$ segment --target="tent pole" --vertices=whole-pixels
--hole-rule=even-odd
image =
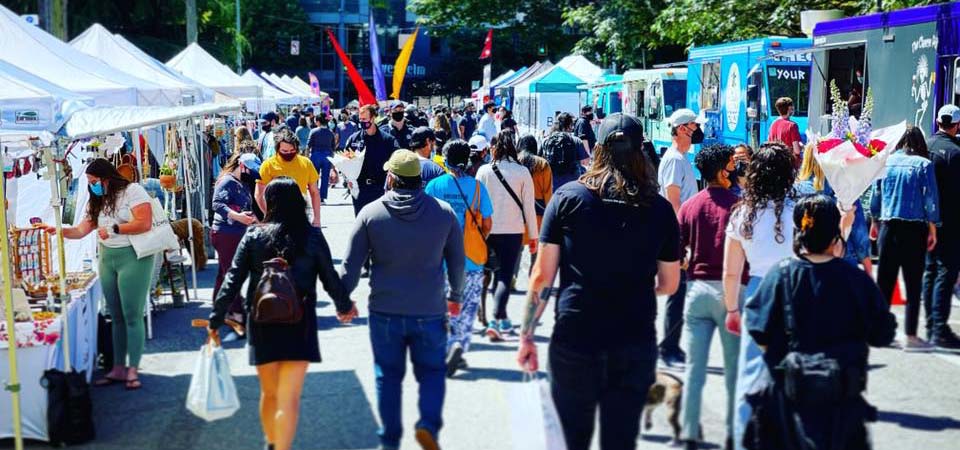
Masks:
[[[187,159],[186,154],[188,150],[186,138],[182,133],[181,138],[184,147],[180,153],[181,159],[181,166],[184,171],[184,187],[186,206],[188,241],[192,262],[191,267],[194,295],[194,299],[199,299],[198,292],[196,270],[196,253],[194,249],[194,237],[192,223],[193,218],[191,207],[190,179],[191,171],[187,163]],[[189,129],[189,121],[184,121],[182,129]]]
[[[12,293],[12,276],[9,263],[4,263],[1,267],[3,283],[2,287],[8,340],[8,348],[9,382],[4,383],[4,389],[11,394],[11,402],[15,450],[23,450],[23,441],[21,417],[20,394],[21,384],[20,386],[16,354],[17,348]],[[0,211],[0,258],[4,261],[11,261],[9,244],[10,242],[7,221],[6,194],[5,190],[6,180],[0,180],[0,197],[5,202]]]
[[[54,172],[51,176],[51,204],[55,222],[58,259],[60,298],[62,329],[61,339],[64,359],[64,372],[68,374],[72,371],[70,357],[69,327],[67,314],[68,310],[69,296],[66,290],[66,271],[62,216],[62,201],[60,188],[61,164],[66,164],[55,161],[60,156],[59,143],[56,143],[56,152],[51,148],[44,150],[50,153],[50,160],[54,162],[51,168]]]
[[[134,146],[136,158],[136,165],[137,173],[136,182],[142,182],[144,175],[142,164],[142,157],[144,149],[141,147],[140,142],[142,134],[142,129],[138,128],[135,133],[136,137],[134,140]]]

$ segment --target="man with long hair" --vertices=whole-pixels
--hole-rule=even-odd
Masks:
[[[577,181],[569,183],[557,190],[544,215],[539,251],[530,280],[517,360],[522,369],[533,373],[539,368],[534,334],[537,321],[545,309],[556,272],[561,272],[557,317],[549,347],[552,397],[556,405],[569,450],[590,449],[597,409],[600,408],[600,449],[635,449],[639,420],[649,387],[654,383],[657,352],[655,323],[657,295],[670,295],[678,288],[680,251],[678,221],[669,202],[658,195],[653,168],[644,156],[642,126],[636,117],[617,113],[607,117],[600,127],[592,168]]]

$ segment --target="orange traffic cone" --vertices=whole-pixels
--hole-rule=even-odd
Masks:
[[[898,305],[905,305],[906,303],[904,298],[902,297],[901,292],[899,280],[895,285],[891,300],[891,305],[895,306]]]

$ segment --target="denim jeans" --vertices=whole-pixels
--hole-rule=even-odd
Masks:
[[[382,445],[389,447],[398,447],[402,436],[402,381],[405,375],[408,348],[416,379],[419,385],[419,399],[418,404],[420,416],[415,428],[423,428],[437,436],[442,424],[442,410],[445,393],[445,351],[447,339],[447,321],[445,316],[435,316],[421,317],[384,314],[371,311],[369,319],[370,336],[374,359],[378,407],[382,427],[378,432]]]
[[[942,331],[948,330],[948,323],[951,310],[951,303],[953,295],[953,289],[960,273],[960,261],[957,254],[960,249],[956,244],[956,237],[952,236],[950,230],[945,230],[941,227],[937,229],[938,244],[934,250],[927,254],[925,272],[923,278],[923,303],[926,314],[926,325],[928,338],[932,338]]]
[[[686,440],[698,440],[701,434],[700,425],[702,394],[705,383],[709,356],[714,330],[718,331],[723,351],[724,375],[727,393],[727,410],[726,419],[728,436],[733,436],[733,411],[740,338],[725,329],[726,308],[723,301],[723,289],[721,281],[711,281],[693,280],[688,285],[684,316],[685,341],[687,345],[686,383],[683,388],[682,401],[683,427],[682,438]]]
[[[745,429],[750,417],[752,409],[745,399],[747,394],[760,390],[773,381],[763,358],[763,353],[752,337],[747,333],[741,333],[739,357],[737,365],[737,375],[735,394],[735,408],[736,414],[734,418],[734,445],[736,450],[744,450],[742,442]],[[745,312],[742,304],[756,292],[762,278],[758,277],[750,277],[749,282],[741,297],[741,324],[746,323]]]
[[[590,446],[596,420],[596,409],[600,408],[600,449],[605,450],[632,450],[636,448],[640,417],[649,388],[654,383],[657,352],[655,340],[651,339],[649,344],[633,346],[615,350],[585,353],[567,348],[560,344],[551,343],[549,347],[549,369],[551,377],[551,391],[563,429],[568,450],[588,450]]]
[[[311,155],[310,159],[318,173],[320,180],[320,186],[319,188],[321,200],[325,201],[328,197],[329,185],[329,176],[332,164],[326,157],[332,157],[332,152],[326,151],[322,151]]]
[[[687,288],[687,276],[686,271],[680,270],[681,277],[677,291],[666,299],[664,318],[664,337],[659,346],[661,356],[676,355],[681,353],[680,342],[684,319],[684,306]]]

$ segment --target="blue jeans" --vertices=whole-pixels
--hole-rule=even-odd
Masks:
[[[762,278],[758,277],[750,277],[749,282],[741,298],[741,326],[740,349],[738,364],[738,375],[736,384],[734,430],[734,445],[736,450],[744,450],[742,442],[745,429],[750,417],[752,410],[746,399],[746,395],[761,389],[773,380],[763,358],[763,353],[755,341],[748,333],[744,333],[743,326],[746,321],[745,312],[743,308],[743,303],[756,292]]]
[[[311,153],[310,159],[319,175],[320,181],[320,194],[321,200],[325,201],[327,199],[329,187],[329,174],[332,167],[332,163],[326,157],[332,157],[332,152],[317,152]]]
[[[943,332],[950,331],[948,326],[954,287],[960,273],[960,262],[957,257],[958,247],[956,242],[957,236],[951,236],[953,230],[946,230],[942,227],[938,227],[937,232],[938,243],[935,249],[926,255],[926,266],[922,286],[922,299],[926,315],[927,338],[931,339]]]
[[[407,350],[410,349],[410,358],[419,387],[419,406],[420,418],[416,424],[417,429],[426,429],[436,437],[442,425],[442,410],[445,391],[445,354],[447,339],[447,321],[445,315],[421,317],[384,314],[371,311],[369,319],[370,337],[374,356],[378,409],[382,425],[378,432],[382,445],[389,447],[398,447],[402,436],[402,381],[405,375]]]

